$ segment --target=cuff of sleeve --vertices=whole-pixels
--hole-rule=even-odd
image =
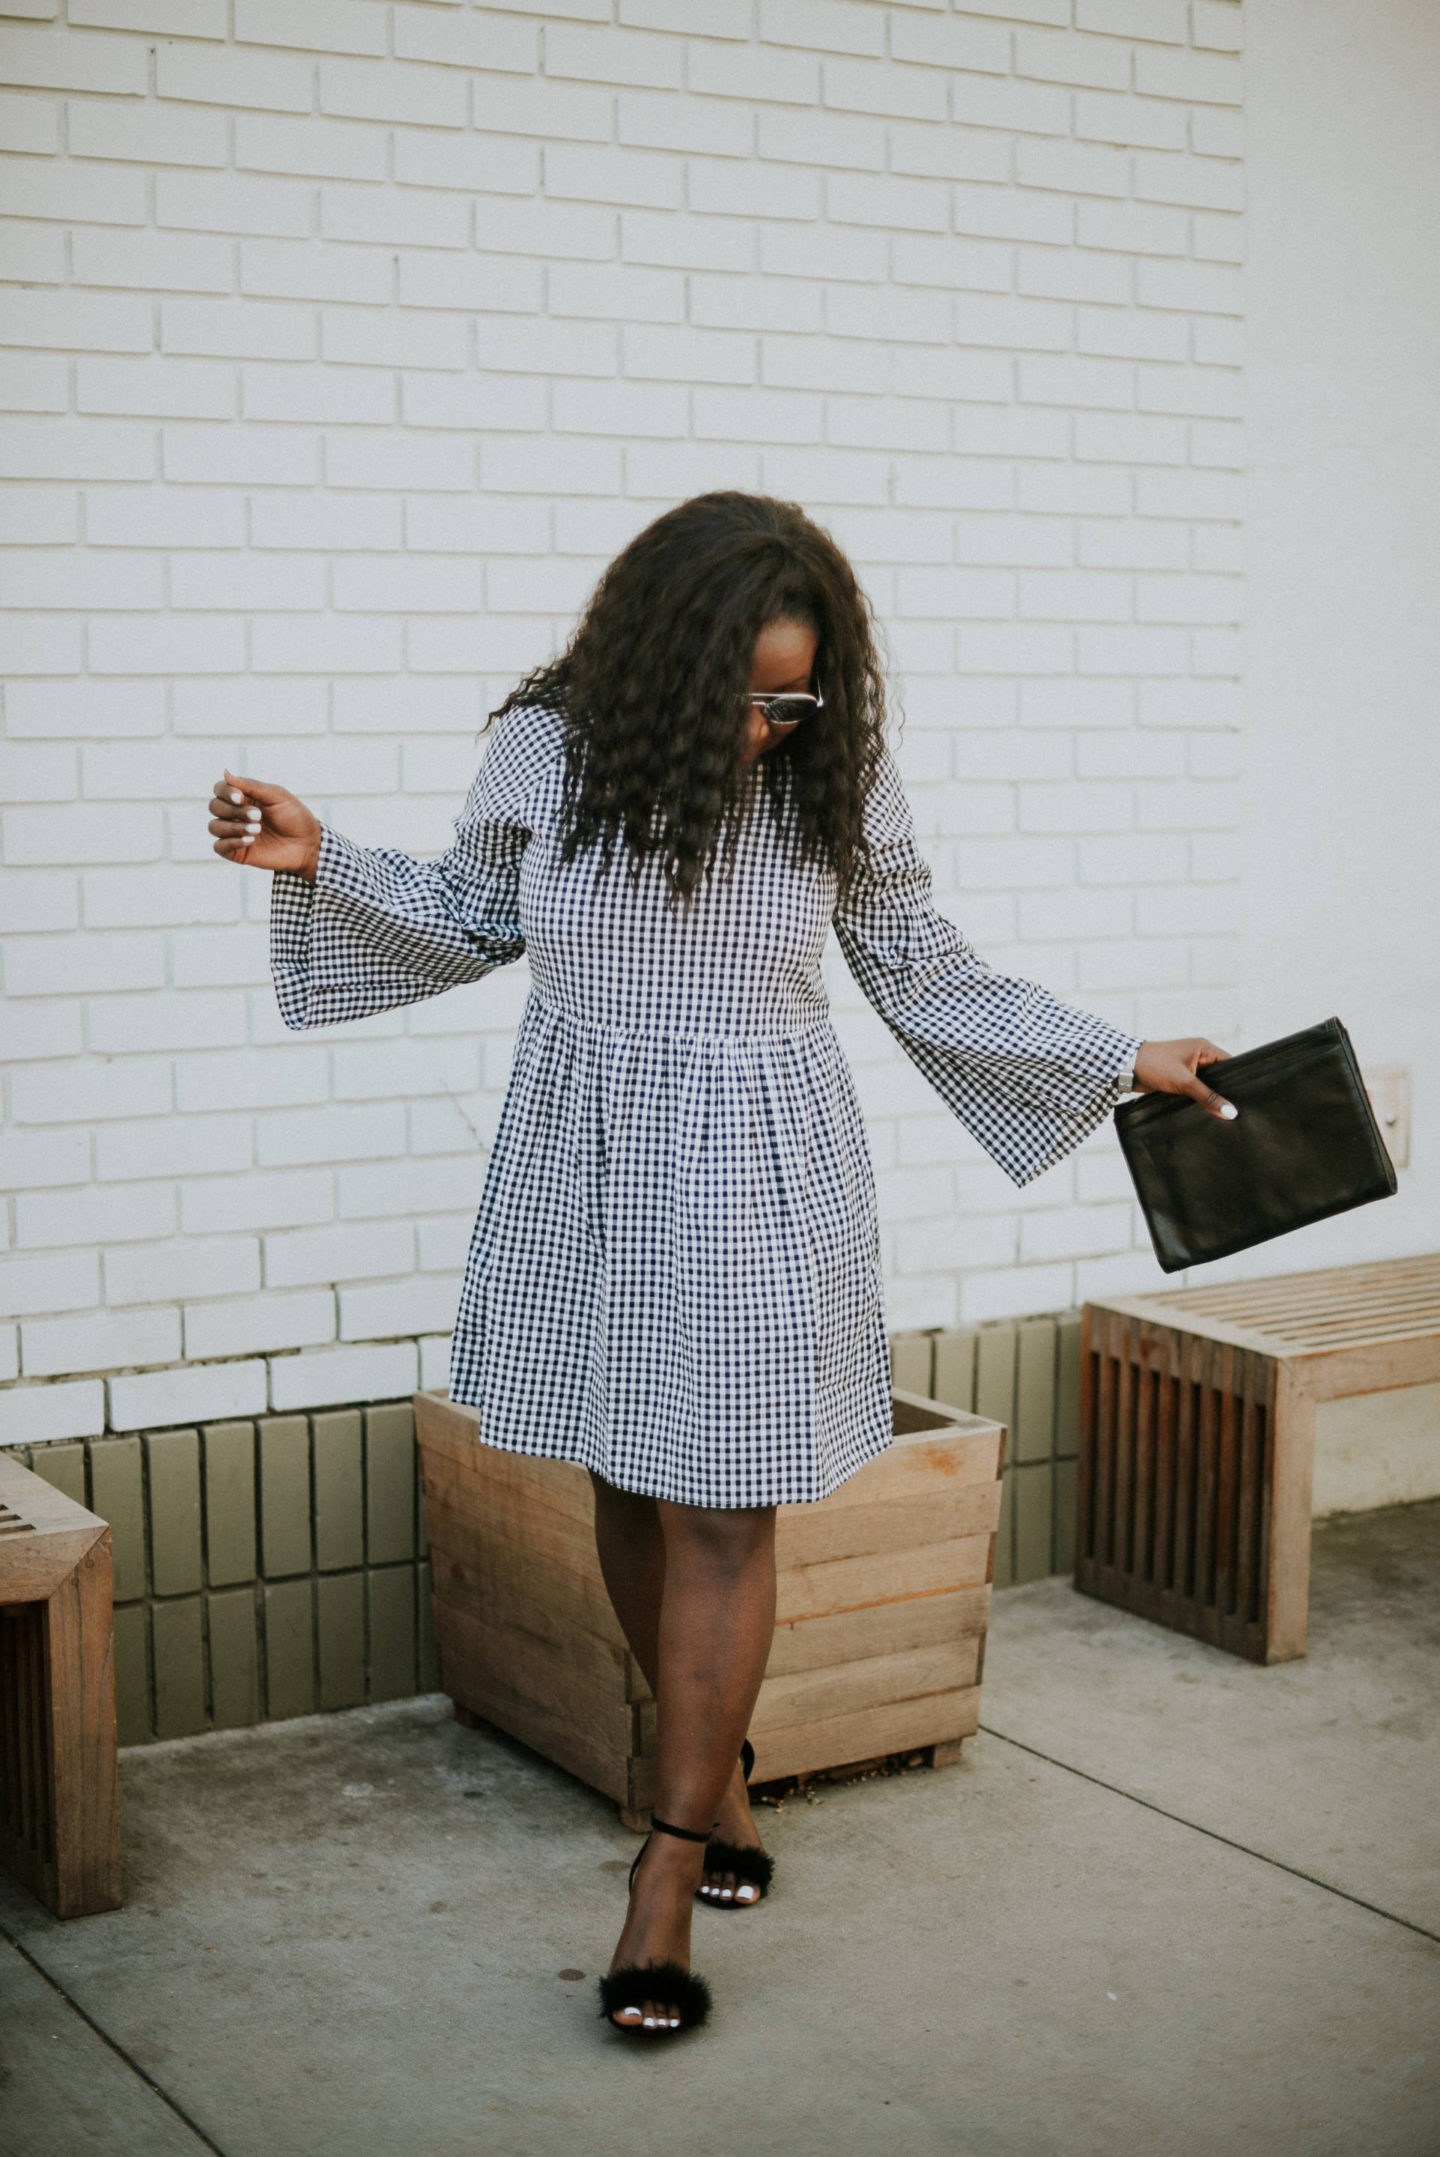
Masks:
[[[270,913],[270,959],[278,1006],[286,1027],[296,1031],[305,1027],[309,1019],[312,938],[317,890],[325,874],[327,842],[335,836],[323,827],[315,882],[288,871],[276,871],[272,878]]]
[[[1143,1044],[1143,1038],[1127,1037],[1124,1053],[1126,1058],[1125,1064],[1117,1076],[1116,1085],[1121,1095],[1135,1092],[1135,1064]]]
[[[1115,1043],[1118,1053],[1129,1057],[1130,1062],[1108,1079],[1098,1078],[1093,1082],[1094,1092],[1074,1120],[1059,1133],[1048,1148],[1017,1175],[1011,1169],[1012,1180],[1023,1187],[1057,1164],[1097,1128],[1132,1088],[1134,1060],[1144,1041],[1116,1032]]]
[[[364,876],[361,860],[365,850],[339,832],[322,824],[314,884],[316,891],[354,890],[363,886]]]

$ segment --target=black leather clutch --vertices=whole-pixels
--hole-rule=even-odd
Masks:
[[[1169,1272],[1226,1256],[1334,1214],[1396,1193],[1396,1173],[1369,1103],[1350,1039],[1340,1019],[1333,1017],[1312,1027],[1203,1067],[1201,1076],[1240,1111],[1236,1120],[1221,1120],[1186,1096],[1152,1092],[1120,1104],[1115,1113],[1117,1132],[1162,1270]]]

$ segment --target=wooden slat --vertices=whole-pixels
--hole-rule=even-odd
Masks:
[[[792,1673],[767,1675],[761,1687],[751,1722],[751,1734],[757,1745],[763,1732],[830,1720],[886,1705],[966,1688],[974,1681],[978,1647],[974,1636],[962,1641],[945,1641],[900,1654],[868,1656],[851,1662]]]
[[[1120,1337],[1119,1330],[1108,1327],[1101,1334],[1097,1378],[1097,1417],[1095,1441],[1095,1524],[1094,1557],[1097,1564],[1109,1566],[1114,1560],[1114,1510],[1117,1359],[1116,1351]]]
[[[981,1585],[987,1577],[991,1554],[992,1536],[975,1535],[899,1553],[888,1553],[806,1567],[787,1568],[777,1573],[777,1622],[785,1622],[950,1591],[957,1587]]]
[[[578,1663],[598,1670],[615,1671],[628,1650],[614,1617],[603,1632],[583,1621],[584,1604],[579,1596],[570,1598],[557,1591],[559,1584],[549,1573],[532,1565],[527,1579],[511,1572],[506,1576],[487,1560],[477,1573],[456,1568],[441,1549],[432,1551],[432,1592],[448,1605],[465,1610],[485,1627],[510,1628],[561,1653],[572,1652]]]
[[[1418,1337],[1369,1343],[1364,1346],[1339,1345],[1279,1359],[1294,1374],[1312,1400],[1325,1401],[1357,1394],[1405,1388],[1440,1381],[1440,1331]]]
[[[1179,1336],[1179,1344],[1183,1351],[1177,1376],[1179,1412],[1175,1451],[1175,1556],[1173,1578],[1174,1594],[1181,1600],[1192,1600],[1196,1591],[1195,1557],[1197,1504],[1196,1465],[1197,1380],[1195,1348],[1189,1336]]]
[[[1237,1501],[1238,1434],[1236,1424],[1236,1366],[1242,1353],[1227,1345],[1217,1349],[1213,1365],[1217,1420],[1216,1443],[1215,1567],[1214,1606],[1223,1617],[1233,1615],[1235,1608]]]
[[[994,1424],[987,1423],[980,1429],[927,1433],[899,1438],[882,1454],[867,1463],[821,1503],[834,1510],[900,1500],[952,1484],[992,1481],[999,1471],[1001,1435]],[[782,1506],[781,1517],[802,1509]]]
[[[1256,1398],[1254,1359],[1245,1358],[1238,1440],[1236,1527],[1235,1613],[1247,1624],[1255,1624],[1259,1615],[1259,1587],[1262,1567],[1258,1533],[1262,1510],[1263,1446],[1264,1409]]]
[[[1440,1302],[1440,1279],[1398,1279],[1392,1275],[1371,1280],[1365,1287],[1340,1290],[1318,1286],[1306,1294],[1238,1296],[1209,1310],[1190,1305],[1195,1317],[1228,1318],[1247,1327],[1299,1327],[1332,1320],[1341,1324],[1361,1324],[1374,1316],[1413,1309],[1434,1309]]]
[[[1310,1326],[1301,1338],[1290,1337],[1284,1344],[1287,1352],[1294,1353],[1373,1346],[1383,1343],[1401,1344],[1426,1337],[1440,1328],[1440,1307],[1430,1307],[1408,1314],[1395,1314],[1392,1319],[1371,1321],[1362,1327],[1333,1323]]]
[[[516,1502],[545,1508],[589,1530],[593,1520],[593,1497],[589,1476],[579,1464],[529,1457],[485,1445],[476,1437],[460,1443],[448,1433],[445,1442],[425,1445],[425,1471],[443,1472],[454,1488],[504,1495]]]
[[[483,1598],[502,1600],[511,1593],[541,1600],[556,1622],[619,1647],[624,1638],[596,1566],[584,1574],[561,1565],[537,1565],[532,1551],[492,1538],[482,1542],[464,1533],[453,1537],[453,1523],[442,1521],[442,1537],[432,1542],[432,1567],[435,1591],[462,1605],[472,1602],[479,1608]]]
[[[1136,1366],[1132,1355],[1125,1353],[1117,1361],[1115,1379],[1114,1467],[1113,1472],[1113,1524],[1109,1562],[1127,1573],[1133,1571],[1133,1491],[1135,1436],[1135,1390]]]
[[[1195,1598],[1205,1609],[1213,1608],[1214,1601],[1216,1500],[1218,1463],[1218,1404],[1215,1383],[1215,1358],[1229,1344],[1196,1342],[1196,1365],[1199,1385],[1195,1456],[1196,1503],[1195,1508]]]
[[[588,1476],[581,1471],[578,1485],[573,1476],[557,1478],[528,1476],[516,1470],[513,1456],[477,1446],[473,1455],[463,1459],[445,1451],[426,1449],[422,1455],[422,1488],[430,1481],[442,1481],[457,1502],[484,1508],[502,1506],[527,1513],[542,1513],[557,1523],[589,1535],[593,1526],[593,1496]]]
[[[992,1531],[998,1521],[1000,1482],[992,1475],[987,1481],[938,1486],[931,1494],[834,1508],[827,1503],[781,1509],[776,1528],[777,1565],[791,1567],[894,1551],[905,1552],[924,1544]]]
[[[1178,1309],[1231,1310],[1272,1298],[1296,1299],[1320,1292],[1337,1298],[1352,1290],[1394,1281],[1429,1280],[1440,1281],[1440,1254],[1423,1254],[1399,1259],[1369,1261],[1278,1275],[1267,1275],[1251,1281],[1196,1285],[1156,1294],[1147,1300]]]
[[[1179,1387],[1167,1360],[1156,1364],[1155,1461],[1150,1581],[1162,1592],[1174,1587],[1174,1553],[1176,1502],[1176,1448]]]
[[[1157,1373],[1147,1362],[1136,1365],[1134,1376],[1135,1420],[1133,1526],[1130,1561],[1131,1568],[1143,1580],[1153,1580],[1153,1514],[1156,1446],[1156,1407]]]
[[[593,1526],[581,1523],[547,1505],[538,1504],[501,1486],[489,1492],[468,1480],[458,1482],[427,1463],[424,1472],[427,1535],[431,1542],[447,1540],[446,1518],[464,1525],[471,1534],[489,1535],[533,1549],[538,1560],[568,1565],[575,1571],[585,1570],[593,1543]]]
[[[1375,1314],[1421,1307],[1433,1308],[1440,1300],[1440,1272],[1430,1277],[1379,1275],[1363,1285],[1350,1283],[1325,1285],[1318,1283],[1306,1292],[1280,1286],[1270,1295],[1261,1288],[1216,1304],[1213,1310],[1200,1315],[1226,1316],[1255,1327],[1278,1326],[1288,1321],[1301,1328],[1319,1319],[1359,1323]],[[1197,1301],[1187,1307],[1199,1311]]]
[[[1382,1262],[1203,1288],[1195,1287],[1138,1298],[1100,1299],[1104,1308],[1133,1317],[1151,1316],[1167,1324],[1230,1339],[1231,1344],[1283,1355],[1334,1346],[1364,1346],[1368,1341],[1412,1339],[1440,1325],[1440,1259],[1429,1255],[1422,1259]]]
[[[1265,1630],[1265,1660],[1282,1661],[1305,1653],[1308,1613],[1315,1404],[1303,1394],[1291,1373],[1282,1366],[1276,1378],[1276,1421],[1284,1440],[1271,1448],[1271,1488],[1269,1605]]]
[[[633,1731],[631,1712],[624,1699],[620,1671],[611,1686],[596,1682],[597,1672],[588,1662],[572,1661],[522,1636],[481,1624],[469,1613],[437,1600],[437,1636],[440,1646],[442,1684],[458,1701],[615,1798],[623,1798],[628,1790],[627,1764]]]
[[[946,1641],[980,1640],[987,1625],[991,1592],[987,1585],[917,1597],[777,1625],[767,1666],[767,1676],[777,1676],[860,1660],[867,1655],[897,1655]]]
[[[756,1765],[753,1780],[763,1782],[922,1747],[971,1735],[978,1729],[979,1687],[869,1709],[827,1722],[766,1731],[756,1739]]]
[[[1245,1299],[1236,1307],[1243,1311],[1247,1323],[1262,1325],[1288,1317],[1303,1325],[1317,1318],[1359,1322],[1377,1313],[1440,1305],[1440,1272],[1429,1278],[1385,1276],[1341,1291],[1317,1286],[1307,1293],[1289,1292],[1268,1297],[1262,1293]]]

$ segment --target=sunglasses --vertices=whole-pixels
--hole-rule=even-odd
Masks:
[[[758,706],[769,724],[791,729],[809,716],[823,708],[824,701],[822,693],[789,692],[769,694],[751,692],[748,698],[750,705]]]

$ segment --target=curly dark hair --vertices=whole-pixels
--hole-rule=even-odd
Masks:
[[[493,716],[525,704],[552,703],[565,721],[564,859],[598,842],[606,868],[619,847],[635,876],[646,859],[660,858],[673,900],[687,900],[720,858],[733,859],[750,666],[757,637],[773,621],[796,620],[815,630],[823,706],[758,763],[769,806],[796,862],[829,864],[843,892],[864,852],[863,809],[880,759],[885,715],[885,689],[872,609],[843,551],[799,506],[728,490],[698,496],[662,514],[631,541],[603,574],[564,653],[522,679]]]

